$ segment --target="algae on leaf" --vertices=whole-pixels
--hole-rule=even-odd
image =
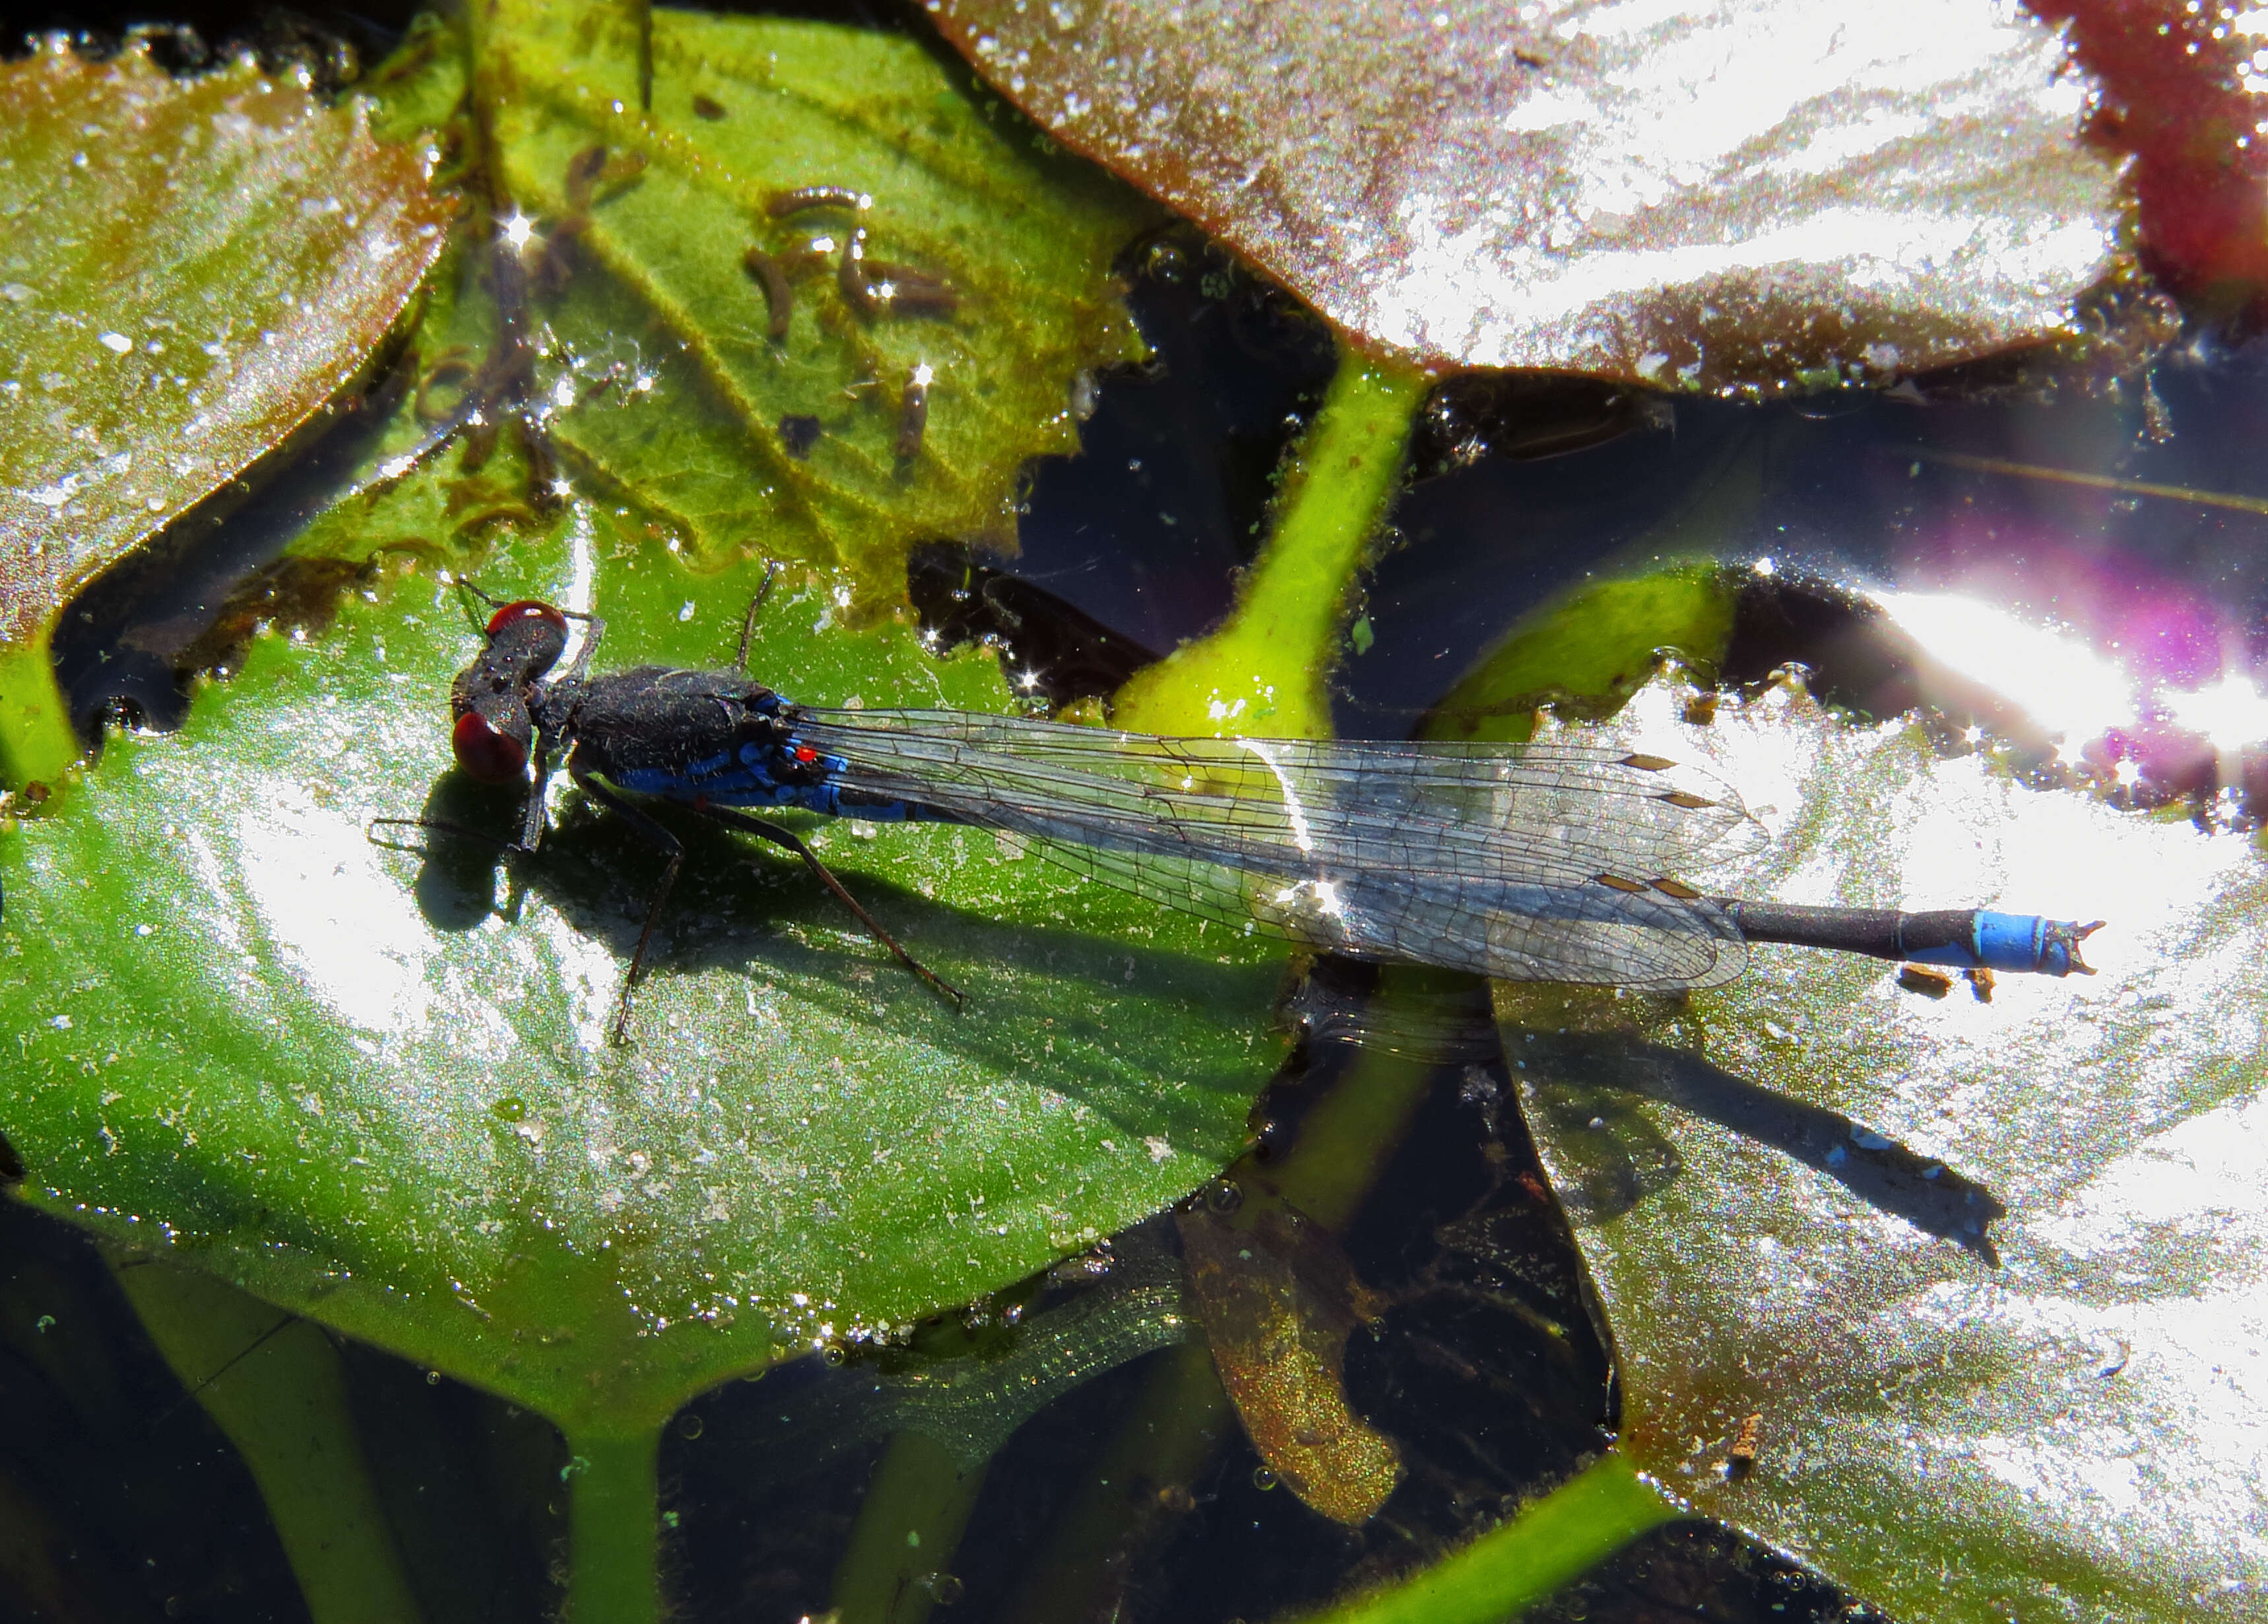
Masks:
[[[447,206],[429,189],[422,157],[372,138],[359,104],[328,108],[301,84],[264,74],[249,60],[177,82],[133,41],[106,63],[86,61],[56,40],[0,70],[0,219],[9,222],[0,259],[0,771],[17,780],[55,773],[76,754],[47,665],[47,632],[69,594],[285,440],[352,380],[399,316],[442,247]]]

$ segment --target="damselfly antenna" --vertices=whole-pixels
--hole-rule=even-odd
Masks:
[[[477,598],[493,613],[519,600],[508,599],[489,593],[468,577],[461,574],[444,574],[445,581]],[[597,617],[589,612],[573,610],[546,603],[545,608],[565,619],[597,624]],[[478,614],[468,607],[467,611],[475,629],[486,635],[490,628]]]
[[[736,668],[746,672],[748,652],[756,617],[770,590],[782,566],[777,560],[768,560],[766,572],[752,599],[744,616],[735,661]]]

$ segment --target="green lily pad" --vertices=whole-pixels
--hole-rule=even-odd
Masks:
[[[68,595],[305,426],[353,378],[394,323],[441,249],[448,207],[428,188],[423,161],[406,148],[374,141],[361,107],[327,108],[300,84],[270,78],[247,60],[183,82],[170,78],[137,42],[96,64],[55,41],[0,70],[0,218],[11,222],[0,269],[0,770],[15,782],[55,776],[77,753],[48,668],[47,633]]]
[[[1610,715],[1653,675],[1665,655],[1705,668],[1721,660],[1731,636],[1737,583],[1721,569],[1705,561],[1648,573],[1608,579],[1572,593],[1533,620],[1518,624],[1435,706],[1427,724],[1427,736],[1447,740],[1523,741],[1530,736],[1540,708],[1549,705],[1563,720]]]
[[[1109,268],[1116,255],[1161,216],[1134,193],[1056,150],[972,79],[913,40],[807,22],[651,12],[651,107],[641,107],[640,43],[630,14],[530,4],[486,12],[470,43],[473,96],[487,124],[500,231],[526,237],[521,260],[544,330],[538,387],[568,476],[630,506],[650,531],[711,567],[752,548],[846,570],[864,606],[899,601],[906,546],[942,533],[1012,549],[1016,476],[1033,455],[1075,451],[1074,384],[1084,373],[1144,353]],[[810,188],[835,188],[846,200],[775,214]],[[846,268],[854,236],[865,257]]]
[[[604,1037],[659,859],[609,819],[569,812],[513,897],[486,848],[436,836],[426,858],[372,845],[367,820],[438,808],[500,829],[510,808],[451,793],[446,683],[478,643],[450,594],[414,575],[378,584],[319,643],[267,639],[173,737],[115,739],[65,816],[24,825],[3,845],[6,1024],[23,1037],[0,1111],[30,1174],[26,1194],[141,1244],[172,1247],[271,1299],[520,1398],[556,1418],[661,1416],[693,1391],[792,1347],[868,1335],[1001,1283],[1172,1200],[1241,1146],[1248,1100],[1273,1062],[1263,1021],[1279,973],[1271,959],[962,830],[817,830],[822,855],[916,955],[970,994],[960,1014],[881,956],[801,871],[702,827],[623,1048]],[[776,591],[755,644],[755,668],[811,700],[1008,705],[989,654],[935,663],[903,627],[814,638],[844,590],[814,579]],[[728,661],[748,576],[652,570],[607,578],[608,662]],[[528,589],[556,589],[569,561],[531,547],[490,566]]]
[[[2111,923],[2087,946],[2099,976],[1909,990],[1883,963],[1762,946],[1743,980],[1675,1005],[1501,987],[1498,1008],[1539,1148],[1572,1216],[1619,1355],[1625,1449],[1635,1465],[1697,1506],[1816,1564],[1841,1583],[1904,1616],[1946,1620],[2252,1617],[2266,1571],[2257,1361],[2268,1272],[2268,1207],[2260,1190],[2264,891],[2253,842],[2115,809],[2079,793],[2023,788],[1983,754],[1942,760],[1913,727],[1851,727],[1782,690],[1693,727],[1672,683],[1647,687],[1613,725],[1638,748],[1709,762],[1745,795],[1773,840],[1738,872],[1683,876],[1712,890],[1867,906],[1996,905]]]
[[[1174,1200],[1242,1147],[1248,1104],[1278,1055],[1266,1027],[1281,954],[1083,882],[975,830],[813,825],[824,858],[910,950],[970,995],[959,1014],[887,958],[799,868],[688,818],[689,859],[621,1047],[605,1037],[660,858],[618,823],[566,797],[541,855],[504,872],[486,845],[411,832],[423,855],[374,845],[368,820],[425,813],[504,831],[512,809],[452,776],[446,690],[480,638],[452,590],[377,564],[326,631],[256,639],[173,736],[114,738],[63,810],[0,837],[2,1017],[25,1041],[0,1089],[0,1122],[30,1170],[23,1195],[129,1243],[187,1259],[265,1297],[514,1397],[580,1434],[636,1436],[700,1388],[814,1343],[857,1340],[1014,1279]],[[457,391],[490,386],[450,351],[500,308],[482,223],[416,338],[428,384],[388,431],[366,489],[320,520],[294,550],[315,557],[475,557],[485,585],[595,609],[609,623],[599,666],[727,664],[764,556],[817,560],[785,572],[758,622],[751,668],[799,700],[1004,708],[1014,704],[989,653],[939,661],[887,608],[913,537],[1005,513],[1024,457],[1069,444],[1074,377],[1131,351],[1108,266],[1147,211],[1031,147],[1029,130],[905,41],[814,25],[655,14],[655,115],[578,111],[634,54],[594,11],[581,31],[531,14],[472,41],[430,24],[373,79],[383,127],[475,157],[452,87],[468,85],[524,206],[593,144],[649,157],[595,187],[564,284],[521,255],[546,342],[534,384],[568,495],[528,487],[541,458],[507,437],[388,467]],[[764,346],[762,292],[740,267],[772,187],[819,180],[872,189],[877,256],[921,257],[966,294],[955,314],[865,323],[799,297],[784,356]],[[848,417],[784,474],[766,461],[774,411],[849,389],[915,341],[947,345],[918,454],[870,468],[898,418]],[[741,486],[745,513],[685,496]],[[579,349],[602,321],[616,349]]]

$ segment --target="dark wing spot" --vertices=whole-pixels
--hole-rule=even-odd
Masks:
[[[1632,754],[1621,759],[1620,764],[1642,771],[1661,771],[1677,764],[1669,759],[1646,754]]]
[[[1602,874],[1596,876],[1597,882],[1626,893],[1642,893],[1648,888],[1644,883],[1609,874]]]
[[[1698,890],[1677,880],[1665,877],[1658,877],[1653,882],[1653,889],[1661,893],[1681,900],[1693,900],[1702,896]]]
[[[1689,809],[1705,808],[1715,806],[1716,802],[1685,791],[1665,792],[1659,798],[1670,804]]]

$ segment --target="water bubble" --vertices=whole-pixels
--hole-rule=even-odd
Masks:
[[[1219,1214],[1233,1214],[1242,1206],[1243,1197],[1240,1185],[1232,1179],[1221,1178],[1208,1186],[1205,1194],[1205,1204],[1211,1211]]]
[[[699,1438],[704,1431],[704,1423],[701,1414],[694,1412],[687,1412],[679,1418],[675,1428],[679,1436],[685,1440],[690,1441]]]
[[[937,1605],[949,1607],[961,1600],[965,1593],[965,1585],[959,1577],[950,1573],[933,1572],[924,1576],[920,1583],[930,1591]]]
[[[499,1119],[508,1122],[519,1122],[525,1118],[526,1111],[525,1102],[517,1096],[506,1096],[492,1103],[491,1111]]]
[[[1174,284],[1182,281],[1188,270],[1188,255],[1179,244],[1163,240],[1152,244],[1145,255],[1144,270],[1152,278],[1163,283]]]
[[[1265,1465],[1255,1468],[1251,1480],[1255,1487],[1263,1492],[1272,1490],[1277,1487],[1280,1480],[1278,1473],[1272,1469]]]

